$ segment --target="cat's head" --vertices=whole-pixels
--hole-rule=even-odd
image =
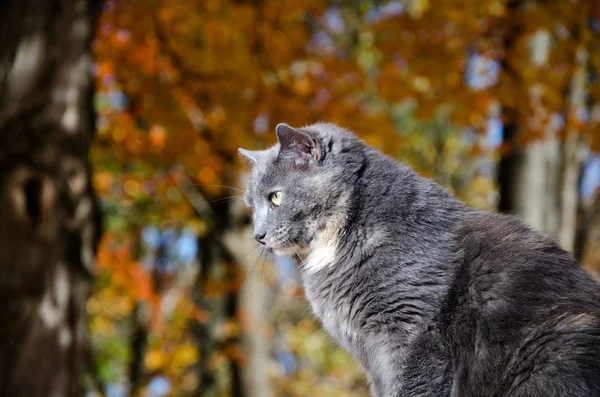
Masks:
[[[286,124],[279,124],[276,128],[278,143],[267,150],[257,151],[239,150],[240,154],[253,165],[245,195],[246,203],[253,209],[254,231],[255,238],[268,249],[280,255],[292,256],[309,254],[320,246],[335,244],[335,240],[346,223],[351,209],[357,176],[364,162],[364,144],[347,131],[332,124],[319,123],[303,128],[293,128]]]

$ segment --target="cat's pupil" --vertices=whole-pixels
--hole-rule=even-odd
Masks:
[[[272,193],[271,192],[270,199],[270,200],[273,205],[277,207],[281,204],[281,196],[282,196],[280,191]]]

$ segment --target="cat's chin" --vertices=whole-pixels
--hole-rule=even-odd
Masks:
[[[285,247],[270,248],[271,251],[275,254],[279,256],[286,257],[295,257],[297,258],[304,255],[305,254],[305,250],[300,247],[285,246]]]
[[[271,251],[275,254],[279,256],[288,257],[292,257],[295,255],[295,251],[290,247],[288,248],[272,248]]]

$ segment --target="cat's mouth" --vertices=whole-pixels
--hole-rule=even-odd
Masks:
[[[290,257],[300,257],[304,253],[305,249],[295,244],[287,242],[285,243],[281,243],[267,240],[263,247],[268,250],[279,256]]]

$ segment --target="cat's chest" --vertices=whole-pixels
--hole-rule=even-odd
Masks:
[[[359,360],[362,358],[362,348],[363,342],[360,337],[361,332],[355,320],[352,317],[350,301],[347,297],[321,293],[310,287],[305,287],[306,296],[311,306],[313,312],[320,321],[323,327],[341,346],[355,354]]]
[[[353,346],[356,342],[358,331],[355,326],[348,317],[349,315],[348,311],[343,309],[334,307],[331,305],[327,305],[321,306],[312,304],[312,307],[314,312],[320,320],[326,330],[334,337],[344,345],[352,345],[347,347]]]

